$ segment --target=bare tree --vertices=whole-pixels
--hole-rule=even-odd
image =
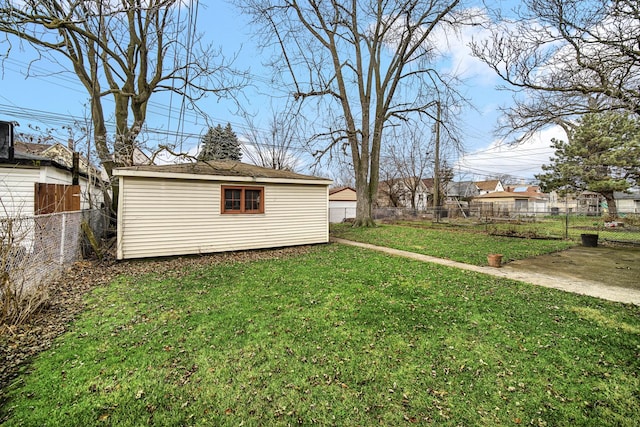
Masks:
[[[515,134],[524,139],[549,124],[560,124],[568,133],[574,125],[575,118],[583,114],[622,109],[640,115],[640,40],[637,35],[640,30],[640,7],[637,0],[523,0],[514,17],[506,18],[498,15],[492,27],[492,36],[487,40],[476,40],[472,45],[473,53],[492,68],[507,84],[501,88],[514,91],[514,106],[506,109],[506,115],[498,130],[504,135]]]
[[[421,127],[405,127],[403,132],[398,134],[394,143],[388,147],[388,155],[391,165],[397,172],[398,177],[408,193],[408,198],[412,209],[416,209],[420,190],[425,188],[423,181],[428,170],[433,171],[433,141],[425,141],[425,137],[428,138],[432,135],[425,132]]]
[[[393,159],[389,156],[382,156],[380,163],[380,179],[378,185],[378,189],[376,197],[376,205],[380,207],[404,207],[407,199],[411,196],[401,177]]]
[[[340,186],[354,188],[355,190],[355,184],[354,171],[348,156],[346,155],[337,157],[335,162],[333,162],[332,174],[332,178],[335,186]]]
[[[366,0],[362,1],[348,0],[321,1],[317,0],[250,0],[238,2],[238,6],[254,17],[254,23],[264,30],[257,34],[267,47],[274,48],[276,55],[272,62],[279,76],[288,76],[293,96],[300,101],[317,101],[321,131],[315,134],[314,141],[329,141],[315,152],[319,157],[333,149],[347,148],[353,163],[357,195],[357,202],[355,226],[373,226],[372,203],[377,193],[382,142],[387,129],[391,126],[428,112],[435,98],[436,88],[446,86],[448,82],[433,68],[436,49],[430,38],[440,25],[455,25],[469,18],[457,9],[461,0],[403,1]]]
[[[299,104],[288,104],[280,111],[273,111],[269,123],[269,128],[265,131],[256,126],[252,118],[247,118],[248,132],[245,136],[248,141],[244,148],[245,157],[256,165],[273,169],[295,171],[298,158],[294,153],[297,143],[301,138],[299,134],[299,123],[298,119],[299,109]]]
[[[216,48],[201,45],[201,37],[178,18],[178,8],[187,8],[180,0],[116,0],[112,1],[92,0],[46,0],[32,1],[0,0],[0,32],[6,34],[10,55],[15,38],[28,42],[40,55],[60,64],[62,70],[72,72],[84,86],[89,96],[95,146],[102,164],[110,177],[114,167],[131,165],[137,138],[145,125],[148,103],[153,93],[169,91],[185,96],[190,104],[211,93],[221,96],[227,95],[240,84],[231,80],[229,64]],[[109,143],[108,120],[112,115],[115,122],[115,133],[113,141]],[[113,112],[104,101],[108,97],[114,101]],[[114,188],[114,202],[117,202],[117,188]]]

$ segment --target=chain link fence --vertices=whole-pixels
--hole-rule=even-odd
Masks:
[[[480,205],[431,208],[424,210],[419,210],[404,208],[378,208],[374,210],[374,219],[378,221],[423,221],[443,225],[453,225],[475,231],[500,236],[548,239],[570,239],[588,245],[595,239],[599,242],[610,244],[640,245],[640,214],[622,214],[620,218],[614,220],[602,215],[589,215],[571,212],[562,212],[558,209],[546,210],[529,210],[513,205],[503,205],[489,207]]]
[[[82,223],[86,223],[98,239],[104,236],[108,225],[108,218],[103,210],[87,210],[83,211],[66,212],[28,217],[0,218],[0,235],[1,241],[0,260],[3,276],[3,285],[13,284],[14,292],[21,293],[32,291],[54,280],[62,270],[88,253],[90,247],[83,234]]]

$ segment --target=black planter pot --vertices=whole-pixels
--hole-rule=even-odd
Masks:
[[[598,234],[581,234],[581,237],[582,245],[586,247],[597,247],[598,245]]]

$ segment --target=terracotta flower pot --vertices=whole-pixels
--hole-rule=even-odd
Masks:
[[[489,266],[497,268],[501,267],[503,254],[489,254],[487,257],[488,262]]]

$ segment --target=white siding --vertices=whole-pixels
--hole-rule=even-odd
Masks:
[[[31,168],[17,167],[13,165],[8,165],[5,167],[0,168],[0,217],[5,217],[30,216],[34,214],[34,183],[38,182],[40,178],[40,170],[37,168]]]
[[[220,187],[231,182],[129,177],[121,177],[118,222],[118,259],[205,253],[287,246],[328,242],[328,191],[326,185],[254,184],[264,187],[265,214],[221,214]]]
[[[61,184],[70,185],[72,182],[72,176],[70,172],[52,167],[46,166],[48,167],[42,167],[40,171],[40,183],[55,184]]]
[[[346,219],[351,218],[355,218],[356,214],[356,201],[350,201],[330,200],[329,203],[330,215],[330,219],[329,219],[331,223],[338,223],[342,222]]]
[[[29,216],[34,215],[34,199],[35,183],[60,184],[70,185],[72,181],[71,172],[48,166],[38,168],[13,165],[8,165],[0,168],[0,216]],[[97,208],[103,200],[102,192],[97,186],[89,186],[88,180],[81,176],[79,182],[81,189],[81,209]],[[89,194],[93,200],[93,206],[90,205],[88,198]]]
[[[631,199],[617,199],[616,202],[616,206],[619,213],[640,213],[640,201]]]
[[[89,209],[95,209],[100,208],[104,198],[102,190],[99,186],[94,185],[90,185],[89,181],[85,177],[80,177],[79,182],[81,193],[81,206],[80,206],[82,210]]]

